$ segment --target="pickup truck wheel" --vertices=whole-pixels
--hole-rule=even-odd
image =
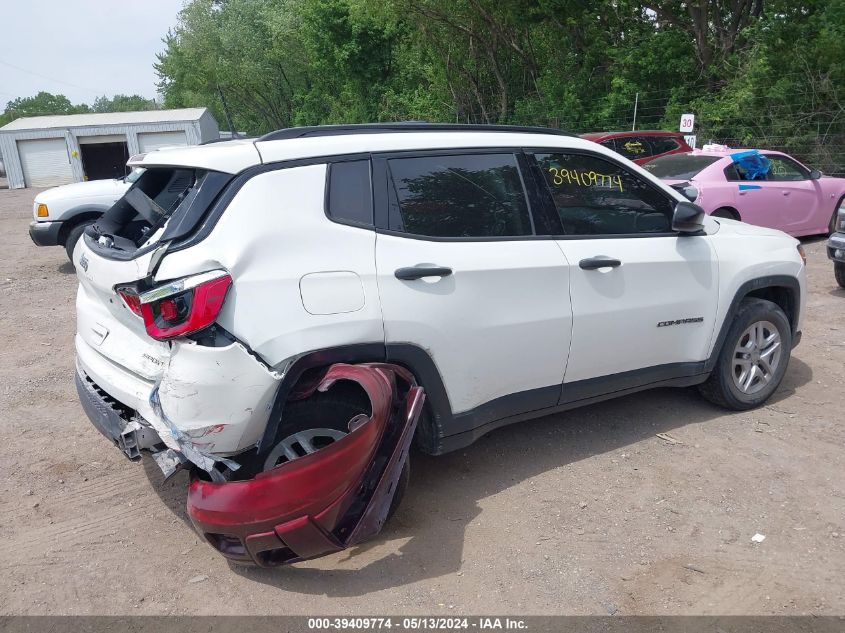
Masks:
[[[835,278],[837,282],[840,287],[845,288],[845,263],[839,262],[834,262],[834,272]]]
[[[78,241],[82,236],[86,228],[91,225],[94,221],[88,221],[80,224],[71,229],[67,235],[64,246],[69,260],[73,263],[73,252]]]
[[[728,332],[715,367],[707,381],[698,387],[704,397],[715,404],[734,410],[747,410],[763,404],[776,390],[786,372],[792,347],[791,329],[787,317],[779,306],[769,301],[755,298],[747,298],[741,303]]]

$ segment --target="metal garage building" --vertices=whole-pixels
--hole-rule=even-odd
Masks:
[[[4,159],[9,188],[54,186],[74,182],[125,176],[125,164],[131,155],[147,152],[167,146],[192,145],[219,138],[218,123],[206,108],[191,108],[153,111],[30,117],[20,118],[0,128],[0,154]]]

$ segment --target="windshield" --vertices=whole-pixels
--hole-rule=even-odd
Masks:
[[[655,159],[642,167],[658,178],[674,180],[687,180],[693,178],[705,168],[722,159],[718,156],[707,156],[688,154],[678,154]]]

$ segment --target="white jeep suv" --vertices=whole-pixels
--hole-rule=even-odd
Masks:
[[[155,152],[129,161],[146,170],[125,196],[88,229],[73,254],[78,273],[77,389],[90,420],[132,460],[149,451],[167,476],[184,466],[192,470],[187,510],[197,528],[225,557],[268,566],[310,558],[351,545],[375,534],[395,507],[407,480],[410,439],[424,452],[438,454],[466,446],[494,428],[652,387],[698,385],[703,396],[733,410],[762,404],[777,389],[799,336],[806,293],[803,255],[798,241],[778,231],[712,217],[630,161],[594,143],[550,129],[406,123],[286,129],[258,139]]]

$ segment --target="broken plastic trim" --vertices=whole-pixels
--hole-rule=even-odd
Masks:
[[[179,464],[190,462],[209,474],[213,481],[225,481],[224,475],[214,466],[219,462],[233,471],[239,469],[240,465],[229,459],[203,451],[195,446],[190,437],[175,426],[165,414],[161,405],[159,394],[161,379],[155,385],[149,397],[149,402],[158,421],[149,421],[168,448],[164,451],[154,454],[153,457],[167,479],[179,469]]]
[[[194,477],[189,488],[187,503],[188,513],[197,530],[225,557],[242,562],[268,566],[290,563],[335,552],[375,536],[386,520],[426,396],[408,371],[398,366],[374,363],[357,365],[335,364],[316,380],[295,391],[292,398],[308,398],[315,390],[326,391],[338,380],[350,380],[361,386],[370,400],[372,414],[342,438],[319,450],[261,473],[247,481],[211,482]]]

